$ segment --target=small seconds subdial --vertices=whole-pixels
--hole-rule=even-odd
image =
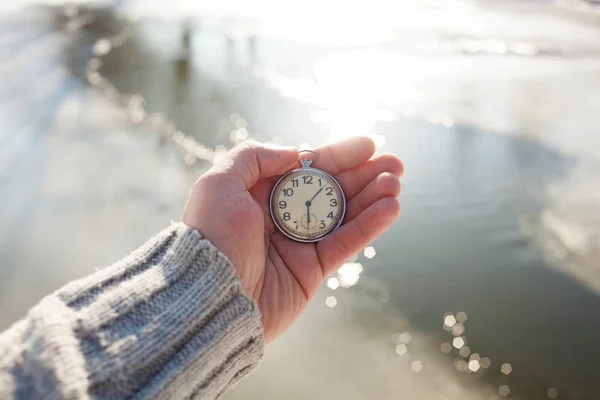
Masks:
[[[271,198],[271,211],[273,219],[278,228],[287,236],[295,240],[307,242],[312,242],[320,240],[329,234],[341,224],[345,211],[345,199],[342,189],[336,180],[324,171],[317,169],[304,167],[290,172],[282,177],[273,190]]]
[[[301,220],[300,223],[303,227],[309,230],[315,229],[318,222],[316,216],[313,214],[307,214],[303,215]]]

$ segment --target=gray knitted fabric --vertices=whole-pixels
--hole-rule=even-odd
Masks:
[[[264,342],[260,314],[255,303],[242,292],[240,281],[227,258],[195,230],[176,223],[161,233],[123,260],[86,278],[71,283],[44,299],[29,312],[27,316],[0,335],[0,398],[34,399],[39,398],[57,399],[114,398],[217,398],[262,360]]]

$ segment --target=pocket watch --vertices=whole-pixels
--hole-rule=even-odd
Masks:
[[[346,211],[346,201],[344,193],[339,183],[327,172],[310,166],[318,157],[318,153],[312,150],[303,150],[299,152],[313,154],[312,158],[300,158],[301,167],[288,172],[280,178],[273,188],[270,197],[270,213],[276,227],[287,237],[299,242],[317,242],[328,236],[341,225]]]

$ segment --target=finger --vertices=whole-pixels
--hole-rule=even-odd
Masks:
[[[270,211],[270,203],[269,203],[271,192],[273,188],[273,185],[268,179],[261,180],[252,187],[249,191],[259,204],[263,210],[265,217],[265,222],[268,226],[271,222]]]
[[[375,153],[375,145],[372,139],[368,137],[363,136],[361,137],[353,137],[327,145],[319,147],[315,150],[319,156],[317,160],[311,166],[322,169],[331,174],[335,175],[344,170],[352,168],[365,162]]]
[[[344,191],[346,198],[350,199],[356,195],[368,184],[379,175],[384,172],[389,172],[393,174],[398,178],[402,176],[404,169],[403,163],[396,155],[387,153],[375,156],[364,163],[351,169],[341,172],[335,177],[342,187]]]
[[[217,161],[213,169],[212,173],[223,173],[238,179],[239,183],[247,190],[260,180],[284,173],[290,169],[297,163],[298,155],[298,150],[293,147],[284,147],[261,144],[256,142],[244,142],[230,151]]]
[[[333,272],[351,257],[367,246],[372,241],[393,224],[400,212],[400,206],[398,200],[392,197],[386,197],[377,201],[352,220],[342,226],[328,237],[317,244],[317,250],[323,271],[323,276],[327,276]]]
[[[364,188],[362,191],[349,201],[345,216],[345,221],[351,221],[363,211],[380,199],[386,197],[396,197],[400,194],[401,186],[399,179],[394,174],[387,172],[381,174],[368,184]]]

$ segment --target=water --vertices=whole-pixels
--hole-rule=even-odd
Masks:
[[[13,82],[3,81],[0,92],[5,147],[0,183],[3,208],[0,212],[0,322],[6,327],[39,298],[62,283],[118,258],[179,214],[190,183],[210,163],[181,153],[171,140],[156,134],[165,126],[139,124],[139,101],[110,102],[99,88],[86,86],[85,71],[100,38],[113,37],[128,25],[130,37],[103,56],[99,71],[121,93],[142,95],[147,113],[165,113],[179,130],[215,152],[246,136],[265,141],[314,145],[356,134],[372,134],[380,151],[396,152],[405,162],[401,219],[372,245],[377,253],[372,259],[359,255],[363,269],[355,286],[333,290],[324,285],[299,322],[267,349],[267,357],[260,369],[227,396],[231,398],[409,398],[488,399],[508,387],[512,399],[541,399],[558,392],[560,399],[599,399],[596,371],[600,368],[599,281],[597,266],[600,143],[598,139],[600,57],[597,22],[592,11],[583,13],[551,3],[500,4],[488,3],[413,3],[402,6],[402,17],[394,18],[377,7],[353,8],[335,31],[327,23],[328,7],[322,20],[308,25],[297,19],[259,15],[251,19],[200,8],[188,13],[204,16],[190,23],[190,46],[186,49],[180,15],[157,19],[157,11],[136,3],[124,5],[126,15],[146,15],[136,23],[121,23],[109,9],[94,12],[92,22],[74,33],[57,33],[42,27],[36,36],[27,19],[12,32],[23,59],[4,58],[2,66]],[[444,315],[466,312],[464,339],[471,352],[491,360],[490,368],[464,372],[458,348],[444,355],[440,345],[453,342],[454,334],[443,329]],[[401,332],[410,332],[412,340],[396,353]],[[365,10],[376,13],[362,25],[355,24]],[[503,363],[512,365],[509,376],[500,372]],[[32,108],[37,119],[23,117]],[[46,22],[46,12],[32,14]]]

